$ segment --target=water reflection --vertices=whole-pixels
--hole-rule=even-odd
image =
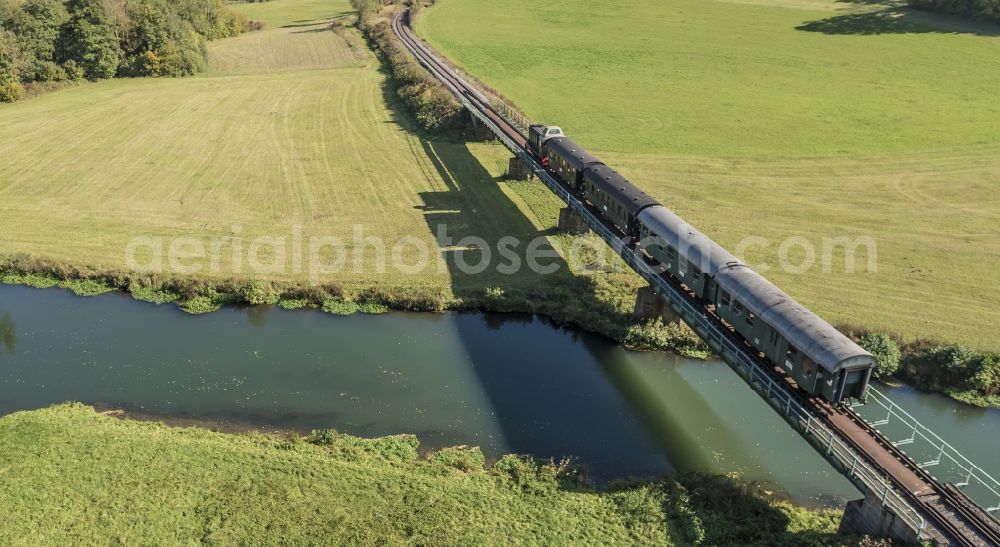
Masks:
[[[16,347],[16,326],[8,313],[4,313],[0,318],[0,349],[7,353],[14,354]]]
[[[688,362],[670,355],[630,353],[604,339],[553,325],[530,315],[426,314],[336,317],[315,312],[263,307],[225,310],[203,316],[187,316],[171,306],[155,306],[112,294],[83,300],[65,291],[0,286],[0,414],[71,400],[105,404],[149,414],[307,431],[329,427],[366,437],[405,432],[418,434],[425,448],[459,444],[479,445],[490,458],[513,452],[558,459],[573,455],[599,480],[657,476],[672,470],[735,473],[785,489],[798,501],[834,501],[858,496],[854,488],[838,475],[723,363]],[[981,432],[1000,423],[996,413],[952,415],[957,432],[973,431],[974,442],[997,449],[997,439]],[[950,403],[932,400],[928,411],[947,413]]]

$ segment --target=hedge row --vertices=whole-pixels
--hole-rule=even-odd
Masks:
[[[451,131],[461,126],[462,120],[462,106],[446,88],[420,65],[414,59],[392,32],[389,21],[383,10],[382,4],[376,0],[352,0],[352,4],[358,13],[358,26],[382,56],[391,74],[396,86],[396,93],[407,109],[412,113],[420,127],[426,132],[439,134]]]

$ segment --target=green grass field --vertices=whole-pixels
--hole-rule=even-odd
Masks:
[[[992,70],[1000,45],[1000,30],[877,4],[806,0],[719,1],[659,0],[565,0],[554,4],[521,0],[443,0],[420,16],[417,31],[457,63],[505,95],[533,119],[561,125],[572,136],[732,251],[749,235],[767,238],[770,248],[750,247],[744,256],[753,264],[769,264],[768,277],[832,322],[850,322],[901,334],[964,343],[984,349],[998,349],[993,327],[1000,323],[1000,300],[995,273],[1000,265],[1000,119],[994,90],[1000,86],[1000,71]],[[792,236],[804,237],[815,249],[821,265],[823,238],[871,236],[877,244],[877,271],[847,274],[842,251],[834,252],[829,273],[818,266],[800,275],[778,268],[778,248]],[[790,255],[796,266],[805,255],[800,249]]]
[[[352,13],[349,2],[345,0],[273,0],[269,2],[237,4],[232,5],[232,9],[245,15],[250,19],[262,22],[266,28],[271,29],[282,27],[293,28],[304,26],[342,16]]]
[[[379,63],[354,28],[330,24],[348,10],[348,1],[278,0],[236,6],[250,17],[267,22],[265,30],[210,43],[210,73],[185,79],[122,79],[82,85],[0,108],[0,219],[0,256],[27,253],[66,266],[83,265],[98,270],[127,269],[126,250],[135,237],[160,238],[162,266],[168,275],[183,274],[164,257],[175,238],[194,238],[219,259],[181,260],[200,268],[190,274],[209,283],[252,277],[289,285],[310,283],[309,238],[338,238],[345,246],[344,260],[338,272],[315,277],[317,281],[342,288],[349,298],[373,289],[405,305],[419,297],[450,305],[481,302],[489,287],[491,309],[550,312],[608,335],[622,337],[639,279],[632,274],[589,271],[574,276],[559,258],[560,274],[541,276],[523,267],[516,275],[501,274],[495,242],[508,235],[521,239],[520,254],[533,238],[551,235],[559,201],[538,186],[500,180],[510,154],[502,146],[429,139],[415,130],[410,116],[401,110]],[[413,237],[428,248],[428,267],[415,274],[393,267],[392,246]],[[475,265],[481,253],[460,241],[467,236],[480,237],[493,247],[491,268],[471,276],[454,267],[459,256]],[[250,244],[261,237],[283,239],[287,246],[283,258],[269,246],[260,251],[261,262],[276,268],[252,269],[248,261]],[[420,261],[422,251],[407,243],[400,255],[407,265]],[[385,241],[385,254],[366,242],[356,243],[356,233]],[[435,238],[441,225],[454,243],[440,246]],[[295,260],[294,239],[301,228],[302,261]],[[557,236],[551,240],[562,249],[574,239]],[[337,262],[329,249],[321,257],[324,264]],[[211,251],[213,239],[224,243],[217,254]],[[214,307],[198,304],[187,309],[208,311]],[[244,247],[234,260],[235,238]],[[143,264],[152,256],[138,253]]]
[[[5,228],[0,236],[0,250],[5,253],[26,252],[67,262],[113,268],[122,266],[127,243],[135,236],[170,237],[189,235],[203,239],[233,235],[237,224],[246,240],[261,236],[290,237],[295,226],[302,225],[304,238],[333,236],[351,243],[355,225],[392,243],[408,235],[433,244],[432,216],[449,225],[456,237],[473,231],[487,238],[502,231],[524,237],[539,233],[511,201],[512,192],[494,182],[500,150],[492,146],[431,141],[420,137],[387,99],[387,83],[376,60],[353,29],[332,33],[323,22],[302,27],[276,28],[210,44],[211,75],[182,79],[124,79],[90,84],[0,108],[0,210]],[[339,283],[450,286],[450,272],[435,267],[414,278],[389,269],[384,275],[371,271],[377,252],[366,248],[366,272],[338,274]],[[341,7],[321,11],[313,1],[280,0],[243,9],[269,8],[269,21],[284,22],[343,12],[348,2],[322,3]],[[269,277],[286,280],[305,279],[288,268]],[[230,256],[225,255],[218,277],[233,277]],[[495,157],[493,161],[481,165],[478,159]]]
[[[0,540],[5,545],[123,544],[360,545],[494,545],[498,544],[649,545],[686,544],[693,530],[701,528],[705,543],[764,543],[792,545],[845,545],[854,541],[837,535],[837,511],[809,511],[769,500],[723,478],[693,477],[597,491],[571,469],[560,471],[556,465],[538,466],[507,457],[486,470],[480,449],[464,447],[419,456],[415,437],[405,435],[369,440],[334,433],[311,437],[218,433],[196,428],[183,429],[113,417],[81,405],[63,405],[41,410],[11,414],[0,418],[0,497],[6,515],[0,524]]]
[[[412,439],[401,437],[368,442],[346,437],[329,447],[260,436],[226,435],[199,429],[172,429],[155,424],[119,420],[80,406],[65,406],[0,417],[0,473],[4,478],[0,494],[6,517],[0,527],[0,537],[5,545],[50,544],[242,544],[265,545],[314,544],[454,544],[537,543],[646,544],[663,543],[669,538],[661,507],[652,496],[640,501],[634,515],[617,506],[615,496],[557,489],[529,493],[484,470],[464,472],[434,461],[416,461]],[[634,517],[651,513],[656,519],[646,523]]]

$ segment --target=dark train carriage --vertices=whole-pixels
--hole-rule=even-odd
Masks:
[[[804,391],[819,395],[836,404],[846,398],[864,398],[875,361],[873,356],[750,268],[739,267],[721,271],[713,280],[717,288],[716,313],[730,324],[752,345],[785,370]]]
[[[561,180],[579,192],[583,187],[585,169],[601,163],[599,159],[589,153],[573,141],[565,137],[551,138],[546,144],[550,169],[555,172]]]
[[[598,164],[587,169],[584,174],[583,187],[583,193],[587,200],[607,218],[629,237],[638,238],[639,234],[637,215],[646,208],[659,204],[657,201],[643,192],[614,170],[602,164]]]
[[[648,255],[657,260],[668,271],[704,300],[714,302],[716,289],[712,280],[716,273],[724,269],[735,267],[741,264],[737,258],[665,207],[660,205],[647,208],[638,215],[640,235],[640,244]]]

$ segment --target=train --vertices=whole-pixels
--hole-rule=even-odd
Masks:
[[[799,389],[837,405],[853,400],[864,401],[876,361],[874,356],[790,296],[595,156],[567,137],[558,126],[530,125],[525,149],[594,212],[643,254],[644,259],[665,275],[671,276],[744,343],[792,378]]]

